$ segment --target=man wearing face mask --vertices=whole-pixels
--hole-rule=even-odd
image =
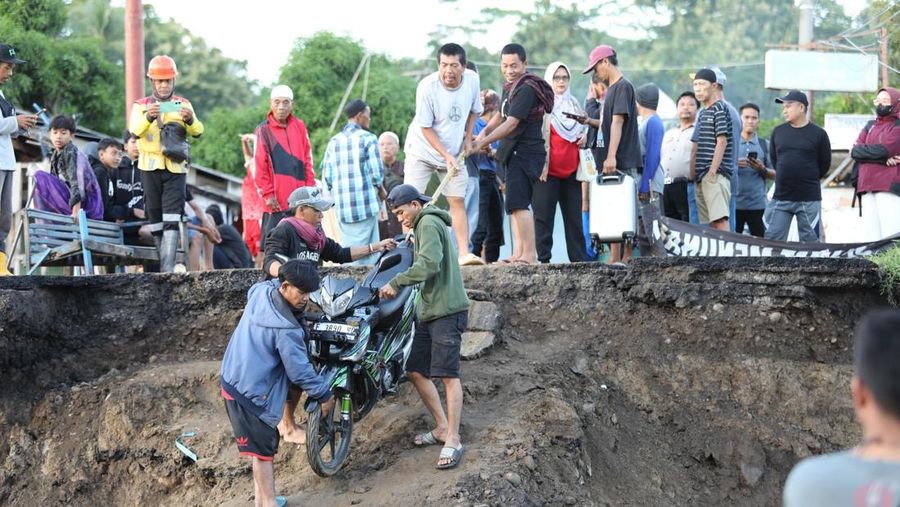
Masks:
[[[861,211],[867,241],[875,241],[900,233],[900,118],[900,92],[896,89],[887,87],[879,90],[874,101],[876,115],[876,119],[869,122],[860,133],[851,153],[851,157],[860,164],[857,185],[857,193],[861,194]]]
[[[304,122],[293,115],[293,92],[287,85],[278,85],[273,88],[270,94],[270,110],[265,121],[259,124],[255,132],[255,146],[254,161],[255,165],[254,182],[266,206],[261,225],[261,248],[264,248],[267,235],[288,213],[288,198],[294,190],[302,186],[313,186],[315,177],[312,160],[312,152],[308,132]]]
[[[186,172],[189,165],[189,155],[182,150],[177,154],[164,145],[162,135],[164,127],[177,135],[198,137],[204,132],[204,126],[196,116],[191,104],[187,99],[174,94],[175,80],[177,73],[175,61],[170,56],[160,55],[150,59],[147,75],[151,83],[152,95],[135,101],[129,119],[129,129],[138,139],[139,160],[137,165],[142,172],[145,208],[150,229],[158,246],[161,271],[166,272],[174,271],[178,237],[178,229],[185,203]]]

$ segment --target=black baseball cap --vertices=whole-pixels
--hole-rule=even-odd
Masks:
[[[418,200],[423,203],[431,201],[431,197],[420,193],[415,187],[409,184],[401,184],[392,189],[387,199],[387,203],[389,208],[393,209],[411,202],[415,200]]]
[[[0,43],[0,62],[12,63],[17,65],[27,63],[26,61],[17,58],[17,54],[15,49],[11,45],[5,44]]]
[[[808,107],[808,101],[807,97],[803,92],[796,90],[790,90],[785,96],[776,98],[775,103],[781,104],[785,102],[798,102]]]

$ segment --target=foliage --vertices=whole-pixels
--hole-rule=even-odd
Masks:
[[[298,39],[285,65],[281,70],[279,83],[286,84],[294,90],[294,113],[305,122],[309,130],[314,152],[314,161],[321,161],[328,139],[334,134],[329,129],[344,92],[366,51],[357,41],[323,32],[306,39]],[[416,82],[411,78],[403,75],[395,63],[380,55],[372,55],[370,67],[366,100],[372,110],[370,130],[377,134],[390,129],[403,139],[415,111],[415,94]],[[353,88],[348,100],[361,98],[364,86],[364,79],[362,74]],[[346,121],[342,114],[335,129],[341,128]]]
[[[254,127],[264,119],[268,109],[268,105],[262,102],[256,106],[250,106],[238,109],[220,108],[213,110],[208,116],[199,118],[204,122],[205,131],[204,135],[193,143],[191,153],[193,158],[198,164],[239,176],[244,176],[244,158],[240,142],[240,134],[253,133]]]
[[[898,305],[897,295],[900,282],[900,247],[895,247],[868,258],[872,262],[879,266],[880,270],[881,288],[881,293],[887,298],[889,303],[895,306]]]

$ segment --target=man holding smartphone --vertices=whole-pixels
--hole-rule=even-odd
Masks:
[[[749,228],[751,236],[764,237],[765,233],[765,226],[763,222],[763,216],[767,202],[767,179],[775,179],[775,170],[770,168],[771,164],[769,155],[768,142],[764,139],[758,139],[757,132],[759,121],[759,107],[753,103],[745,103],[740,108],[742,127],[741,135],[738,143],[738,176],[736,190],[736,227],[735,232],[742,233],[746,224]]]
[[[32,128],[37,120],[37,115],[30,115],[18,114],[12,104],[0,90],[0,148],[0,276],[7,276],[11,274],[7,269],[6,240],[11,228],[12,222],[13,177],[17,168],[11,136],[19,131]],[[4,85],[13,74],[16,66],[27,62],[18,58],[14,48],[6,44],[0,44],[0,85]]]

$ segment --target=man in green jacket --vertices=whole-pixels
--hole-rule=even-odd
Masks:
[[[469,303],[464,288],[455,250],[449,234],[451,219],[448,213],[433,206],[424,207],[431,197],[420,194],[413,185],[403,184],[392,189],[386,203],[404,227],[414,229],[415,247],[413,265],[380,289],[380,297],[389,299],[395,297],[399,288],[421,283],[421,301],[418,307],[414,338],[406,369],[423,402],[435,420],[436,426],[432,431],[415,436],[415,446],[443,444],[437,465],[437,469],[449,469],[459,464],[464,449],[459,434],[463,395],[459,374],[461,336],[467,325]],[[445,388],[447,409],[446,416],[432,378],[441,378]]]

